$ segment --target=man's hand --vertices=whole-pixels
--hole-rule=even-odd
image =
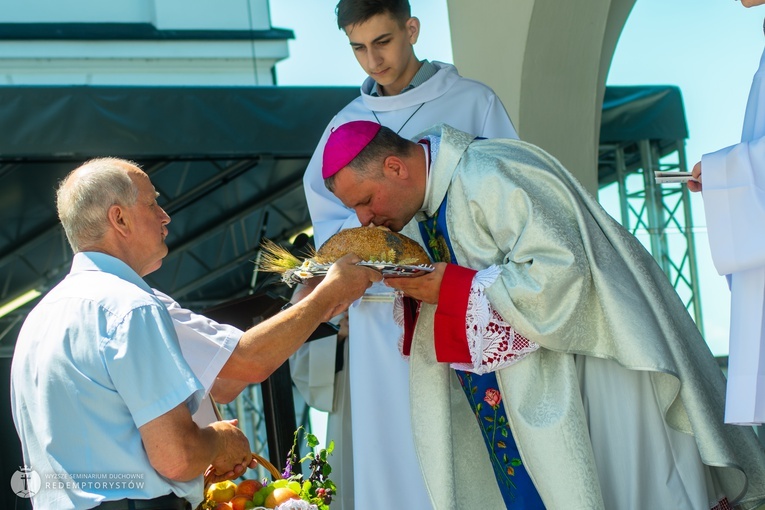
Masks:
[[[211,464],[205,472],[204,477],[205,482],[210,484],[215,483],[227,480],[233,480],[241,476],[241,474],[237,475],[232,471],[223,475],[215,475],[215,469]],[[251,469],[257,468],[258,462],[253,458],[248,467]]]
[[[235,479],[245,472],[248,467],[252,467],[254,462],[248,439],[237,426],[238,419],[215,422],[209,426],[216,432],[216,438],[218,443],[217,454],[208,470],[212,472],[215,477],[222,479]]]
[[[249,463],[245,466],[244,463],[233,465],[232,469],[222,473],[219,472],[220,466],[210,465],[207,469],[204,475],[206,483],[215,483],[226,480],[232,480],[237,478],[242,475],[247,468],[253,469],[257,467],[258,463],[251,454],[249,443],[245,436],[247,454],[249,455],[250,459]],[[244,436],[244,434],[237,428],[238,422],[237,418],[211,424],[211,427],[217,430],[222,428],[224,431],[224,435],[231,433],[227,425],[231,425]],[[233,432],[233,438],[235,443],[241,447],[241,438],[236,436],[240,435]]]
[[[442,262],[434,264],[435,270],[420,277],[385,277],[385,284],[393,288],[402,291],[408,296],[414,298],[429,304],[437,304],[443,277],[447,264]]]
[[[216,475],[231,478],[241,475],[252,462],[252,454],[248,439],[237,427],[237,420],[215,422],[209,426],[200,429],[193,421],[190,413],[185,403],[181,403],[173,409],[141,426],[139,430],[149,461],[154,469],[163,476],[172,480],[189,481],[203,474],[211,463]]]
[[[701,166],[701,162],[697,162],[692,171],[692,179],[687,182],[688,189],[692,192],[698,192],[702,191],[702,180],[701,175],[702,171]]]
[[[331,267],[321,283],[315,288],[314,293],[322,293],[331,298],[335,304],[324,317],[326,321],[346,310],[356,299],[360,298],[373,283],[382,280],[382,275],[378,270],[356,265],[362,260],[356,254],[347,254],[336,261]]]

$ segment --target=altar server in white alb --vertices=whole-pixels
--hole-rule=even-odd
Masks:
[[[341,229],[360,226],[356,216],[325,188],[322,176],[322,156],[329,134],[338,126],[351,120],[367,120],[381,124],[408,138],[439,122],[444,122],[481,137],[517,138],[516,131],[501,101],[490,88],[479,82],[462,77],[453,65],[417,59],[413,46],[419,37],[420,21],[412,16],[408,0],[341,0],[336,7],[338,27],[345,32],[358,62],[369,76],[362,84],[360,96],[340,111],[327,127],[305,172],[304,185],[317,247]],[[347,463],[332,466],[345,473],[339,477],[338,494],[347,502],[350,484],[355,484],[356,507],[373,510],[376,504],[388,509],[392,490],[397,494],[398,508],[428,509],[429,501],[417,464],[411,434],[408,389],[408,368],[398,352],[397,342],[402,332],[392,319],[392,294],[389,288],[379,285],[370,290],[359,305],[350,310],[350,332],[348,341],[341,347],[349,349],[345,371],[337,374],[336,396],[348,396],[341,383],[349,376],[353,443],[353,480],[349,476]],[[322,355],[328,363],[306,362],[304,357],[319,358],[322,345],[313,342],[304,346],[293,359],[293,364],[302,357],[303,366],[311,365],[313,373],[299,377],[308,381],[315,403],[319,386],[331,395],[332,387],[326,383],[334,379],[334,352]],[[344,448],[350,447],[348,436],[338,437],[333,426],[347,410],[336,400],[331,414],[328,435]]]
[[[719,274],[728,275],[731,292],[731,315],[725,423],[747,425],[765,423],[765,53],[763,53],[759,68],[755,74],[749,96],[740,143],[703,156],[693,169],[693,175],[700,182],[689,181],[688,186],[691,191],[702,191],[701,179],[703,170],[703,197],[711,251],[714,264]],[[745,7],[764,4],[765,0],[741,0]]]

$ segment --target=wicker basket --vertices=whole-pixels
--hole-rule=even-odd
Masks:
[[[272,481],[282,479],[282,473],[271,463],[266,459],[254,452],[252,452],[253,458],[269,472],[272,476]]]
[[[265,468],[272,476],[274,481],[282,478],[282,476],[278,469],[266,459],[254,452],[251,452],[256,461]],[[217,404],[212,395],[209,395],[209,399],[211,403],[213,411],[218,421],[222,421],[223,419]],[[206,491],[210,484],[209,476],[205,476],[204,483],[204,490]]]
[[[282,478],[281,472],[271,463],[268,460],[254,452],[252,452],[253,458],[271,474],[273,480],[277,480]],[[206,475],[204,479],[204,486],[205,492],[211,484],[212,475]]]
[[[282,479],[282,473],[269,461],[255,452],[251,452],[254,459],[269,472],[272,477],[272,481]],[[211,484],[212,474],[204,476],[204,493],[206,494],[207,490]],[[197,506],[196,510],[207,510],[212,507],[205,500],[199,505]]]

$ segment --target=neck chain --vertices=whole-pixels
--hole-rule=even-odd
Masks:
[[[425,102],[422,102],[417,108],[406,120],[396,132],[398,135],[401,131],[407,124],[416,113],[424,106]],[[377,121],[377,123],[382,125],[382,123],[379,119],[375,111],[372,110],[373,115]]]

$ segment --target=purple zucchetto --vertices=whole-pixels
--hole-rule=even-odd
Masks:
[[[375,122],[367,121],[351,121],[333,129],[326,143],[323,154],[322,175],[325,180],[335,174],[350,163],[370,142],[379,132],[381,125]]]

